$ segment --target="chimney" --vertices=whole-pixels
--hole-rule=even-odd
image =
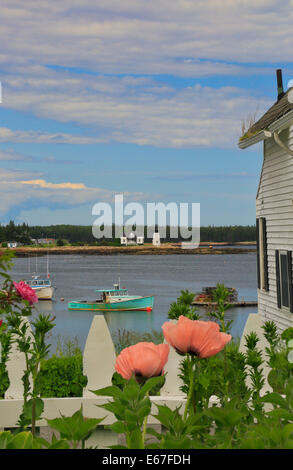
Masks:
[[[277,101],[279,101],[284,95],[285,94],[283,88],[282,71],[281,69],[277,69],[276,71],[277,79],[277,90],[278,94]]]

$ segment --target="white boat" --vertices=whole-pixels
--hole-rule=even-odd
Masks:
[[[53,287],[50,278],[44,279],[43,280],[40,276],[34,275],[31,280],[26,280],[25,282],[33,289],[37,296],[39,300],[52,300],[54,292],[54,287]]]
[[[47,253],[47,271],[46,278],[36,274],[37,270],[37,255],[36,258],[36,272],[32,275],[32,279],[30,280],[25,281],[35,292],[38,298],[38,300],[52,300],[54,292],[54,287],[53,287],[50,279],[49,268],[49,256]],[[29,273],[30,271],[30,257],[29,259]]]

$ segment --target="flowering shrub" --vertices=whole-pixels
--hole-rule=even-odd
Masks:
[[[253,332],[246,336],[246,353],[241,353],[229,334],[230,322],[225,322],[225,286],[219,285],[216,293],[217,309],[209,315],[217,321],[200,321],[196,313],[188,307],[189,292],[183,291],[180,301],[173,304],[172,312],[178,320],[177,325],[167,321],[163,326],[163,333],[168,344],[139,343],[122,350],[117,359],[111,386],[92,392],[112,399],[100,407],[116,416],[116,421],[108,427],[114,432],[124,437],[124,443],[113,447],[133,449],[216,449],[270,448],[293,449],[293,363],[288,361],[292,347],[293,330],[289,328],[280,335],[272,322],[266,322],[262,328],[269,345],[265,351],[266,359],[258,348],[259,337]],[[31,316],[34,306],[33,299],[26,288],[18,290],[7,273],[11,262],[9,254],[2,252],[0,256],[0,273],[4,280],[0,296],[0,314],[3,318],[0,327],[0,339],[2,343],[2,359],[6,360],[9,355],[12,337],[19,351],[25,355],[26,369],[23,377],[24,393],[24,405],[19,420],[18,432],[14,434],[8,431],[0,432],[0,448],[72,448],[85,447],[87,440],[104,419],[85,419],[80,408],[71,418],[62,416],[47,421],[50,427],[60,433],[60,440],[54,436],[50,442],[36,436],[35,422],[42,416],[44,405],[40,397],[41,387],[40,363],[44,363],[49,347],[46,343],[47,335],[53,326],[53,319],[40,314],[32,323],[32,334],[28,335],[27,325],[23,317]],[[152,401],[150,396],[158,392],[165,382],[164,370],[171,346],[179,353],[182,360],[178,373],[182,381],[182,391],[187,395],[184,405],[173,410],[165,405],[156,405],[155,417],[163,428],[162,433],[148,427],[148,418],[152,412]],[[270,366],[268,381],[273,391],[262,396],[262,391],[265,381],[263,370],[265,362]],[[211,399],[215,395],[218,399],[217,406],[211,406]],[[5,369],[0,369],[1,377],[5,377]]]
[[[23,299],[27,300],[29,303],[31,305],[38,302],[38,298],[36,294],[31,287],[27,285],[24,281],[21,281],[17,283],[16,282],[12,282],[17,292],[20,296]]]

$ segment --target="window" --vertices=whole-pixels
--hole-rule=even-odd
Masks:
[[[258,288],[267,291],[269,291],[268,265],[267,248],[267,239],[266,218],[260,218],[256,220],[257,244],[257,268]]]
[[[292,273],[292,252],[290,251],[276,250],[275,257],[276,255],[276,271],[277,293],[277,298],[278,308],[286,308],[293,312],[293,296]]]

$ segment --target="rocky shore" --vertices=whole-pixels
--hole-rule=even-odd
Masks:
[[[36,255],[40,256],[45,255],[48,253],[54,255],[78,254],[87,255],[114,255],[118,254],[133,255],[161,255],[184,254],[207,254],[211,255],[234,254],[240,254],[252,252],[256,252],[255,248],[239,248],[235,246],[235,248],[219,248],[215,245],[212,247],[201,247],[194,249],[190,249],[182,248],[177,245],[167,244],[163,244],[157,248],[152,245],[132,246],[82,246],[78,247],[74,246],[50,247],[19,247],[12,250],[17,257],[24,257],[28,255]]]

